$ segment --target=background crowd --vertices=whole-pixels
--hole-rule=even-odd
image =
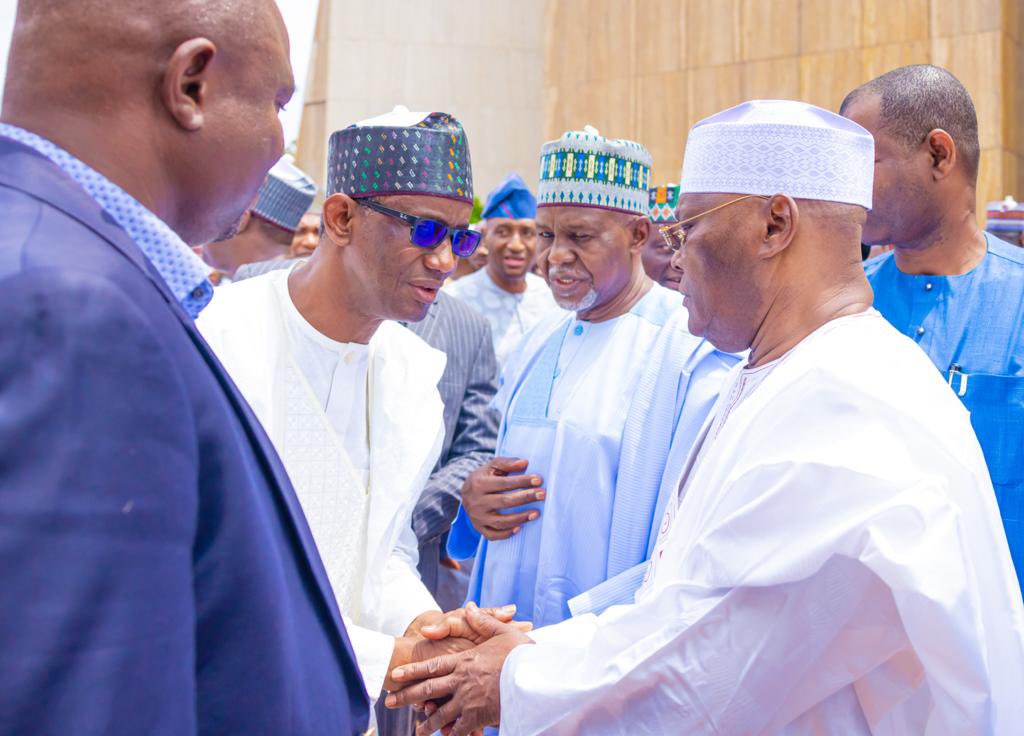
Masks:
[[[0,614],[0,730],[6,733],[433,733],[666,733],[1011,734],[1024,727],[1024,604],[1024,207],[1011,195],[976,213],[981,148],[975,103],[957,78],[938,65],[899,66],[850,91],[834,112],[799,101],[747,100],[675,133],[686,148],[676,183],[652,181],[654,142],[622,139],[585,123],[540,146],[536,171],[512,172],[483,198],[474,195],[471,131],[450,113],[396,108],[332,131],[326,142],[326,181],[317,183],[284,154],[278,114],[294,91],[286,31],[274,2],[132,2],[130,41],[123,2],[48,0],[19,4],[0,126],[0,300],[0,548],[9,603]]]

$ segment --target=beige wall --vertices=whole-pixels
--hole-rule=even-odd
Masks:
[[[655,182],[678,181],[686,132],[695,121],[748,98],[800,98],[835,111],[848,90],[887,70],[904,64],[929,62],[949,68],[968,87],[978,109],[982,155],[979,189],[980,204],[1010,194],[1024,199],[1024,0],[547,0],[545,18],[544,130],[549,138],[589,122],[608,135],[638,139],[652,150]]]
[[[542,134],[543,82],[544,0],[321,0],[296,160],[323,188],[327,139],[334,130],[392,109],[398,103],[415,110],[450,112],[462,121],[468,134],[476,191],[480,199],[510,171],[516,170],[529,181],[535,178]]]

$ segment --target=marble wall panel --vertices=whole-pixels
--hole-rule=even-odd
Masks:
[[[686,0],[635,0],[632,4],[636,55],[636,75],[640,77],[654,74],[677,71],[684,67],[681,51],[685,51],[686,39]]]
[[[930,35],[929,0],[863,0],[862,27],[862,43],[866,46],[927,40]]]
[[[653,173],[654,180],[663,183],[677,181],[681,166],[683,146],[688,128],[687,99],[688,72],[676,71],[638,78],[637,117],[638,141],[649,148],[654,162]]]
[[[930,0],[930,15],[931,33],[933,37],[953,36],[999,30],[1003,22],[1003,0]]]
[[[801,77],[799,57],[792,57],[744,63],[741,69],[741,95],[743,99],[801,99]]]
[[[904,43],[886,44],[878,46],[866,47],[863,51],[863,80],[867,81],[895,68],[908,65],[930,63],[931,57],[931,46],[928,40]]]
[[[740,0],[687,0],[685,64],[684,69],[735,63],[740,61]]]
[[[800,99],[807,101],[824,108],[835,111],[848,93],[863,82],[863,51],[859,49],[848,49],[840,51],[804,55],[800,57]]]
[[[1003,75],[1003,36],[999,31],[937,38],[932,41],[932,63],[946,68],[962,82],[972,97],[977,111],[979,127],[979,138],[982,149],[997,147],[1003,143],[1003,87],[1000,80]]]
[[[799,0],[772,0],[768,2],[761,0],[743,0],[741,6],[740,30],[741,62],[793,56],[799,53],[800,45],[801,17]]]
[[[863,4],[862,0],[815,0],[814,2],[802,3],[800,7],[800,53],[816,53],[861,47],[862,43],[862,24]]]
[[[715,113],[735,105],[743,101],[741,78],[737,68],[731,65],[690,70],[688,79],[687,130],[696,122]]]

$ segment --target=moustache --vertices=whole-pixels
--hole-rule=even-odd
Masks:
[[[581,274],[571,269],[560,267],[548,269],[548,278],[551,279],[563,278],[579,280],[588,280],[589,276],[585,274]]]

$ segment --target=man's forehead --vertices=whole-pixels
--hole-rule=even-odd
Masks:
[[[714,206],[729,197],[743,196],[738,194],[720,193],[695,193],[685,194],[680,195],[677,211],[677,215],[682,219],[682,213],[691,214],[695,214]]]
[[[601,227],[630,216],[626,214],[596,207],[559,206],[539,207],[536,220],[537,225],[569,227]]]
[[[517,218],[519,219],[509,218],[493,217],[487,219],[487,226],[493,228],[504,226],[508,226],[512,227],[516,226],[520,227],[527,226],[527,227],[536,225],[534,218]]]
[[[843,116],[861,125],[874,135],[878,127],[879,117],[881,109],[881,96],[873,92],[865,91],[854,98],[842,112]]]

